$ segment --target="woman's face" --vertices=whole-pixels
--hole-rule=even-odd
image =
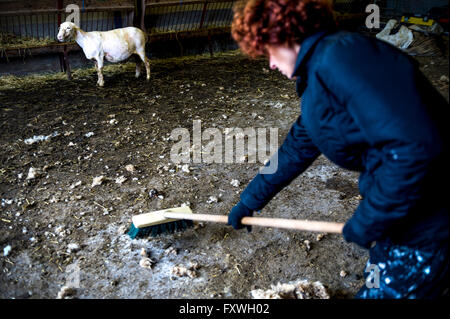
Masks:
[[[271,69],[277,69],[284,75],[290,79],[292,79],[292,74],[293,74],[298,54],[300,49],[300,45],[296,45],[293,47],[268,45],[267,50],[269,54],[269,64]]]

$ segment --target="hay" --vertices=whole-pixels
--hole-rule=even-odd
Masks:
[[[66,74],[62,72],[57,72],[59,73],[33,74],[24,76],[6,75],[0,77],[0,90],[13,89],[19,89],[36,88],[57,81],[68,81]],[[118,64],[106,66],[103,70],[109,74],[113,74],[134,71],[135,65],[134,63],[127,63],[125,64]],[[80,79],[98,75],[94,67],[91,68],[85,68],[73,70],[71,74],[73,79]],[[93,85],[95,85],[94,81]]]
[[[414,40],[408,49],[405,50],[409,55],[414,56],[442,56],[444,53],[443,43],[442,39],[440,35],[425,35],[419,32],[413,32]]]
[[[296,280],[298,281],[281,284],[283,283],[278,283],[276,286],[271,284],[271,289],[266,290],[260,289],[252,290],[251,295],[253,299],[330,299],[330,295],[324,285],[318,281],[314,282],[310,282],[306,280]]]
[[[57,43],[57,41],[48,37],[40,39],[29,37],[23,37],[8,33],[0,33],[0,49],[4,50],[11,49],[24,49],[32,47],[36,47],[45,46]]]

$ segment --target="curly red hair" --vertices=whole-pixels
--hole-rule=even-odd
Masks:
[[[304,38],[320,30],[332,28],[336,26],[330,1],[324,0],[250,0],[248,1],[240,1],[234,7],[234,16],[231,33],[233,37],[244,52],[253,57],[267,55],[266,45],[285,45],[292,46],[295,44],[300,44]]]

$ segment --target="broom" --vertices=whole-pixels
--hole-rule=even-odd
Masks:
[[[194,225],[192,221],[212,222],[228,224],[228,215],[193,214],[188,206],[156,211],[144,214],[136,215],[132,217],[132,224],[127,234],[133,239],[138,237],[155,236],[166,233],[170,233],[183,230]],[[245,217],[241,221],[241,225],[246,225],[268,227],[318,232],[333,233],[342,233],[344,223],[315,221],[286,219],[276,218]]]

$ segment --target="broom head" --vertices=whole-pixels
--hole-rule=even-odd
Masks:
[[[132,224],[128,230],[128,234],[132,239],[150,236],[154,237],[159,235],[181,231],[193,226],[192,220],[165,218],[163,214],[165,212],[175,212],[188,213],[192,214],[192,210],[187,206],[184,207],[181,207],[166,209],[138,215],[132,216]]]

